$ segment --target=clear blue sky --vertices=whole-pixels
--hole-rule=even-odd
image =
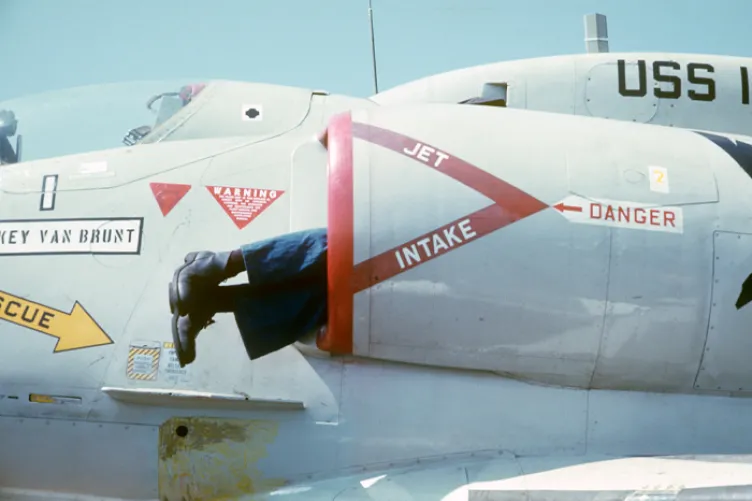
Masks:
[[[257,81],[322,88],[334,92],[366,96],[372,91],[366,0],[0,0],[0,32],[3,42],[0,77],[0,101],[31,93],[74,86],[123,81],[208,77]],[[594,11],[608,15],[612,51],[645,50],[714,53],[743,55],[750,42],[752,0],[373,0],[381,89],[430,74],[486,62],[583,51],[583,15]]]
[[[10,107],[19,114],[27,152],[36,157],[117,145],[126,129],[152,120],[142,105],[153,93],[177,89],[178,85],[199,79],[236,79],[307,87],[360,96],[373,94],[366,0],[0,0],[0,33],[3,43],[0,59],[0,107]],[[520,58],[584,52],[582,15],[596,11],[608,15],[611,51],[667,51],[745,55],[750,45],[749,25],[752,20],[752,0],[373,0],[381,90],[424,76],[471,65]],[[123,91],[92,87],[52,98],[48,95],[25,100],[16,98],[46,91],[86,85],[170,79],[170,86],[139,83]],[[73,117],[84,130],[74,134],[64,128]],[[106,117],[102,112],[105,101],[110,108]]]

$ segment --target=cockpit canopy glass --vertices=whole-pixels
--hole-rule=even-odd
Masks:
[[[162,81],[133,82],[79,87],[37,94],[4,101],[0,101],[0,162],[6,164],[39,159],[136,144],[150,133],[152,129],[189,104],[207,85],[202,83],[186,85],[186,80],[166,80]]]

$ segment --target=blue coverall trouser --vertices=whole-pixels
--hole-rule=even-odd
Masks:
[[[248,355],[253,360],[285,347],[325,325],[327,316],[327,229],[316,229],[296,232],[241,246],[249,283],[234,287],[238,291],[233,296],[234,308],[233,313]]]

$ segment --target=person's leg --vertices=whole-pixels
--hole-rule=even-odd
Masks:
[[[233,313],[248,356],[252,360],[262,357],[300,340],[309,334],[318,330],[327,323],[327,289],[326,268],[317,276],[310,276],[303,279],[297,278],[289,279],[274,285],[251,290],[242,291],[234,296],[234,306]]]
[[[250,359],[254,359],[286,346],[325,324],[327,279],[326,258],[327,244],[325,228],[293,233],[246,245],[235,251],[218,253],[208,252],[192,253],[187,256],[184,264],[176,271],[170,286],[170,306],[173,313],[173,337],[179,361],[183,366],[195,360],[195,338],[201,330],[211,324],[214,314],[222,312],[233,312]],[[247,272],[249,284],[221,287],[221,282],[243,271]]]

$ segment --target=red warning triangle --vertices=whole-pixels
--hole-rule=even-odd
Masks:
[[[220,205],[241,231],[276,200],[285,193],[281,190],[275,190],[252,188],[245,188],[221,186],[207,186],[207,188]]]
[[[167,216],[171,210],[175,207],[191,188],[192,185],[163,183],[150,183],[150,186],[156,200],[163,216]]]

